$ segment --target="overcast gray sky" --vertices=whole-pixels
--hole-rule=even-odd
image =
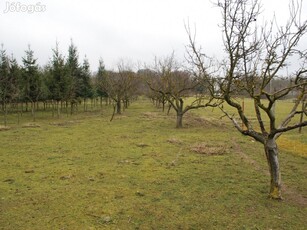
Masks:
[[[68,0],[14,1],[0,0],[0,43],[3,43],[8,54],[13,53],[20,63],[29,43],[34,51],[40,65],[45,65],[52,55],[52,50],[57,40],[61,51],[66,57],[71,38],[78,48],[80,60],[86,55],[90,62],[93,72],[97,69],[99,57],[103,59],[108,69],[115,68],[116,64],[121,58],[130,60],[135,63],[151,63],[155,56],[165,56],[174,51],[178,59],[183,58],[187,41],[187,37],[184,27],[184,22],[189,20],[190,24],[197,27],[197,40],[210,55],[219,56],[222,50],[222,35],[218,25],[221,20],[219,9],[214,7],[211,0],[92,0],[84,1]],[[288,12],[288,0],[262,0],[264,12],[264,17],[270,18],[275,10],[281,24]],[[305,4],[303,14],[307,16],[307,9]],[[35,12],[30,13],[32,9],[31,6],[36,6]],[[9,4],[10,9],[6,10]],[[30,12],[22,12],[26,10]]]

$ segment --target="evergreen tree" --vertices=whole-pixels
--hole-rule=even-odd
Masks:
[[[3,48],[3,45],[2,48],[0,52],[0,96],[1,108],[4,114],[4,124],[6,127],[7,121],[7,103],[9,102],[10,98],[10,91],[11,85],[9,75],[10,71],[9,66],[9,60],[6,54],[6,52]]]
[[[91,83],[91,77],[90,66],[87,58],[85,56],[83,63],[83,64],[81,67],[81,71],[79,83],[78,88],[77,96],[83,98],[84,100],[88,98],[92,98],[93,94]]]
[[[80,66],[78,60],[79,56],[78,54],[77,47],[72,43],[72,40],[68,50],[68,56],[66,62],[66,67],[68,72],[67,79],[68,92],[67,96],[67,100],[70,100],[71,102],[76,99],[78,95],[77,95],[80,90],[77,88],[79,88],[80,78]]]
[[[21,70],[19,64],[18,65],[17,61],[13,55],[12,55],[10,59],[9,58],[10,67],[10,71],[9,75],[10,83],[11,88],[10,89],[11,100],[13,100],[18,101],[20,97],[20,92]]]
[[[14,99],[18,98],[18,81],[20,70],[19,72],[19,67],[15,58],[12,57],[11,59],[6,55],[6,51],[4,50],[2,45],[2,48],[0,52],[0,99],[2,111],[4,112],[4,125],[6,125],[7,121],[8,104],[12,102]]]
[[[36,63],[37,59],[34,59],[34,51],[32,51],[29,45],[28,50],[25,51],[26,56],[22,58],[23,65],[22,70],[22,91],[24,98],[26,102],[30,102],[31,104],[33,119],[35,122],[35,105],[39,98],[42,92],[42,77],[39,68],[38,64]]]
[[[104,88],[107,75],[107,71],[106,71],[104,63],[102,59],[100,59],[99,62],[98,70],[96,76],[96,81],[95,83],[97,97],[98,95],[102,100],[102,97],[107,97],[108,95],[105,89]]]
[[[0,52],[0,99],[2,107],[2,110],[4,110],[4,108],[7,102],[9,95],[9,91],[8,87],[10,87],[8,83],[9,83],[9,60],[6,54],[6,52],[3,48],[3,45],[2,48]]]
[[[55,49],[52,49],[53,53],[53,56],[51,62],[48,67],[48,78],[47,83],[50,94],[50,98],[57,101],[58,102],[63,101],[67,99],[69,86],[68,83],[67,69],[65,65],[65,61],[62,55],[59,50],[58,46],[58,42]]]

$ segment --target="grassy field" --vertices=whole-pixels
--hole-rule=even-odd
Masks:
[[[102,112],[84,113],[59,119],[38,116],[36,124],[22,120],[20,125],[11,125],[10,130],[0,131],[0,229],[288,229],[307,229],[307,223],[307,169],[306,164],[307,128],[300,135],[296,130],[284,136],[280,143],[280,162],[284,187],[283,191],[284,201],[278,202],[267,199],[269,178],[263,147],[250,138],[241,136],[226,119],[219,119],[221,114],[218,110],[206,109],[195,111],[186,115],[183,120],[185,128],[176,130],[174,114],[166,115],[145,99],[136,102],[120,116],[116,116],[110,124],[111,108],[104,107]]]

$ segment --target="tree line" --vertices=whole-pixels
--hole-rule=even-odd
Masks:
[[[92,98],[96,92],[91,81],[91,75],[89,63],[85,57],[82,64],[79,63],[78,50],[72,42],[68,50],[68,54],[67,59],[59,52],[58,45],[52,50],[53,54],[49,63],[43,67],[39,66],[35,57],[34,52],[29,45],[22,60],[22,64],[19,65],[13,55],[9,56],[2,45],[0,53],[0,99],[2,111],[6,114],[8,111],[8,105],[10,104],[16,107],[18,111],[31,111],[35,120],[35,111],[38,102],[43,101],[43,102],[52,101],[57,106],[62,105],[67,107],[68,103],[74,104],[76,100],[83,99]]]
[[[85,111],[86,107],[86,100],[90,99],[95,101],[99,100],[100,106],[105,98],[107,103],[114,102],[117,113],[121,114],[123,107],[127,107],[132,98],[137,95],[138,78],[136,73],[132,71],[132,67],[123,61],[118,64],[118,71],[112,71],[106,70],[103,60],[99,60],[99,66],[94,75],[91,71],[88,59],[85,57],[81,63],[79,60],[79,56],[77,48],[72,41],[68,49],[68,54],[66,58],[59,50],[58,42],[52,52],[52,56],[49,62],[43,67],[38,65],[34,52],[29,45],[27,49],[20,65],[12,53],[10,57],[2,44],[0,52],[0,99],[1,109],[5,118],[4,122],[6,126],[6,117],[9,112],[31,112],[35,122],[35,114],[39,102],[51,105],[56,112],[58,117],[63,110],[67,113],[73,114],[73,113],[83,101]]]
[[[102,59],[100,59],[98,68],[95,73],[91,73],[89,61],[86,56],[80,64],[78,50],[75,44],[72,41],[68,48],[68,54],[66,58],[59,50],[58,42],[52,50],[52,56],[49,62],[44,66],[39,66],[33,50],[29,45],[22,60],[21,66],[13,55],[9,56],[2,44],[0,54],[0,97],[1,109],[4,115],[4,123],[6,126],[7,120],[7,114],[15,112],[19,113],[30,112],[35,122],[38,103],[43,103],[45,107],[50,105],[55,116],[59,117],[61,113],[73,114],[83,102],[85,112],[86,108],[86,102],[88,99],[101,106],[103,101],[114,106],[113,118],[114,114],[121,114],[138,95],[147,95],[158,107],[162,104],[163,111],[167,104],[168,112],[172,108],[176,111],[177,117],[177,127],[182,127],[182,117],[188,110],[197,108],[204,107],[203,103],[205,88],[195,76],[175,60],[174,54],[164,58],[155,59],[154,65],[145,67],[140,69],[135,72],[132,64],[124,60],[118,62],[116,70],[107,70]],[[183,106],[185,97],[197,95],[197,99],[190,105],[185,107]]]

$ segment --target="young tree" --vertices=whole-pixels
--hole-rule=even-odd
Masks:
[[[15,64],[14,59],[10,60],[2,46],[2,48],[0,51],[0,101],[3,113],[4,113],[4,124],[6,127],[7,123],[7,117],[8,109],[7,107],[9,103],[17,97],[17,82],[18,84],[17,78],[18,78],[16,65]]]
[[[302,37],[306,35],[307,29],[307,22],[300,19],[302,2],[296,1],[291,1],[289,7],[290,13],[290,17],[285,26],[281,27],[275,27],[275,22],[260,27],[257,22],[261,12],[260,1],[256,0],[217,0],[217,6],[221,9],[222,21],[221,27],[223,32],[223,40],[226,54],[226,58],[221,63],[221,70],[218,77],[213,81],[209,78],[206,79],[210,85],[217,85],[218,92],[211,95],[222,99],[236,111],[238,117],[234,117],[222,106],[219,107],[233,123],[237,130],[244,135],[252,137],[263,145],[269,169],[271,179],[269,197],[273,199],[282,199],[281,192],[281,183],[280,170],[276,140],[280,135],[288,131],[307,125],[307,120],[301,120],[297,123],[291,120],[296,116],[306,112],[306,107],[301,109],[299,106],[302,100],[307,93],[307,71],[306,67],[307,59],[306,51],[301,51],[297,49],[298,44]],[[297,96],[295,102],[289,112],[278,125],[276,119],[276,115],[274,107],[278,100],[292,93]],[[296,70],[292,72],[289,84],[281,86],[281,88],[275,89],[269,86],[290,63],[290,58],[296,58],[298,63]],[[236,96],[243,91],[247,92],[250,98],[252,98],[254,103],[254,112],[253,116],[257,118],[256,123],[246,114],[241,104],[236,100]],[[192,62],[201,69],[205,69],[204,57],[189,33],[190,45],[190,55]],[[239,125],[242,122],[244,126]]]
[[[179,64],[175,62],[174,53],[171,56],[164,59],[165,60],[156,61],[154,72],[157,73],[146,79],[150,89],[157,93],[161,95],[163,101],[166,100],[175,111],[177,116],[176,125],[177,128],[183,128],[183,115],[190,110],[204,107],[213,106],[211,107],[217,106],[217,103],[213,101],[213,98],[209,96],[209,98],[205,99],[205,95],[197,96],[192,102],[185,106],[184,107],[185,98],[195,96],[196,92],[196,88],[200,85],[199,79],[194,76],[188,71],[181,70]]]
[[[122,114],[122,102],[129,100],[129,99],[135,92],[134,84],[135,74],[132,70],[131,66],[122,60],[118,64],[118,71],[116,72],[108,72],[106,76],[105,81],[102,82],[103,86],[103,90],[107,93],[108,97],[112,99],[115,103],[114,108],[114,112],[115,110],[117,114]]]
[[[10,64],[10,72],[9,76],[10,76],[11,87],[11,91],[10,96],[11,94],[11,100],[16,101],[18,102],[20,98],[20,94],[21,78],[21,69],[16,59],[12,54],[9,60]]]
[[[80,87],[79,83],[81,82],[80,78],[81,72],[81,70],[79,62],[79,57],[77,47],[73,44],[72,40],[68,50],[68,56],[66,62],[67,74],[67,83],[68,89],[66,97],[66,103],[70,102],[71,104],[71,115],[73,112],[73,108],[76,103],[77,96],[79,96],[78,93],[80,93]]]
[[[23,65],[22,70],[22,92],[24,97],[26,101],[31,103],[31,109],[34,122],[35,120],[35,108],[39,98],[42,92],[42,77],[39,68],[38,64],[36,64],[37,59],[34,59],[34,51],[32,51],[29,45],[28,50],[25,51],[26,55],[26,56],[22,58]]]
[[[106,90],[104,88],[105,83],[107,76],[107,71],[106,71],[104,63],[102,59],[100,59],[99,62],[98,70],[96,75],[95,82],[96,93],[97,95],[100,99],[100,103],[102,106],[102,98],[105,97],[107,98],[108,96]]]
[[[58,118],[60,115],[60,108],[59,104],[67,100],[67,97],[69,93],[69,86],[68,73],[67,68],[65,64],[65,60],[63,56],[60,52],[59,50],[58,43],[56,43],[56,45],[55,49],[52,49],[53,53],[52,59],[47,68],[48,75],[47,80],[47,86],[50,93],[50,99],[54,100],[56,101],[57,113]]]
[[[79,97],[83,98],[84,104],[84,112],[86,109],[86,99],[88,98],[92,98],[93,96],[93,91],[91,83],[91,77],[90,66],[87,58],[85,57],[82,65],[80,71],[80,78],[78,82],[77,93],[77,97]]]

